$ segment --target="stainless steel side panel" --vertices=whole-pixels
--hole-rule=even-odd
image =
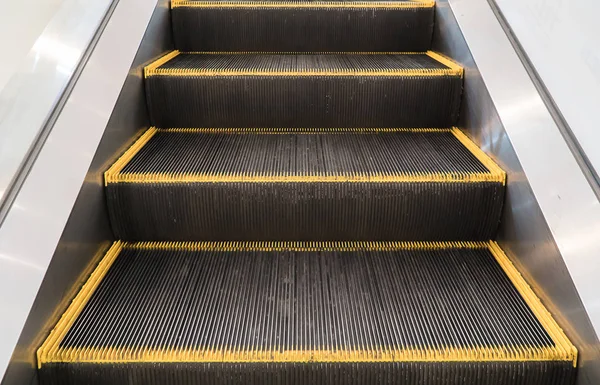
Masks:
[[[454,58],[466,67],[465,80],[465,96],[461,110],[460,126],[508,172],[507,197],[498,240],[579,349],[580,356],[578,384],[600,384],[600,346],[596,333],[599,324],[598,311],[600,296],[600,266],[596,261],[600,245],[596,229],[600,229],[599,205],[591,189],[517,57],[505,34],[485,0],[438,0],[433,48]]]
[[[85,278],[86,268],[91,267],[113,240],[106,208],[103,184],[103,173],[109,166],[149,124],[143,85],[143,66],[161,54],[173,48],[172,43],[168,0],[121,1],[91,57],[92,68],[85,68],[81,78],[63,112],[67,116],[72,115],[68,122],[60,123],[61,116],[48,139],[50,147],[45,147],[26,182],[13,210],[0,230],[0,252],[12,256],[13,260],[3,260],[0,255],[0,269],[9,262],[15,265],[0,271],[0,276],[13,273],[14,279],[0,283],[4,294],[10,291],[13,301],[11,313],[4,306],[0,323],[3,336],[15,338],[16,346],[1,385],[37,384],[35,352],[65,309]],[[14,348],[5,343],[0,346],[0,356],[7,361]],[[5,368],[0,365],[0,379]]]

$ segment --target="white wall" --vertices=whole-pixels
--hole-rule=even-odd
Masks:
[[[600,2],[592,0],[495,0],[533,64],[596,171],[600,172]]]
[[[64,0],[29,0],[25,1],[5,0],[0,0],[0,49],[2,60],[0,60],[0,91],[2,90],[32,47],[39,36]]]

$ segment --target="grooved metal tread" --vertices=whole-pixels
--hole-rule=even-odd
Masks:
[[[505,173],[458,129],[222,129],[160,129],[150,128],[105,174],[106,183],[128,182],[132,183],[185,182],[341,182],[355,181],[360,182],[457,182],[482,181],[504,183]]]
[[[171,8],[186,7],[203,7],[226,6],[237,7],[235,6],[276,7],[283,7],[285,6],[294,7],[305,4],[316,7],[323,5],[334,7],[344,7],[358,5],[367,6],[371,5],[376,6],[396,7],[419,8],[429,8],[434,6],[435,2],[428,0],[332,0],[318,1],[296,0],[285,0],[283,1],[271,0],[182,0],[171,0]]]
[[[434,21],[434,1],[310,1],[303,0],[281,1],[254,1],[250,0],[234,1],[184,1],[171,1],[172,21],[175,47],[182,51],[265,51],[269,52],[288,51],[308,52],[313,51],[375,51],[379,52],[400,51],[425,51],[430,48]]]
[[[57,362],[83,363],[156,362],[329,362],[468,361],[473,363],[489,361],[565,361],[575,363],[576,351],[537,298],[497,245],[493,242],[415,243],[383,242],[290,242],[146,243],[130,244],[118,242],[110,249],[38,352],[39,366]]]

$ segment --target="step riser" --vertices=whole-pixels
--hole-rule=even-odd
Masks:
[[[293,128],[310,127],[450,127],[458,117],[463,80],[458,76],[245,76],[149,76],[146,80],[147,98],[153,124],[159,127],[288,127]]]
[[[494,238],[502,210],[504,187],[500,182],[475,182],[365,183],[353,182],[349,183],[109,183],[106,190],[109,211],[114,232],[118,239],[129,240],[392,240],[486,240]]]
[[[326,385],[505,385],[546,385],[550,384],[565,385],[573,383],[575,371],[571,363],[567,362],[488,362],[466,363],[455,362],[367,363],[349,363],[319,363],[315,364],[301,363],[235,363],[231,364],[211,363],[204,364],[192,363],[113,364],[107,365],[81,364],[64,364],[60,363],[45,365],[40,372],[42,385],[113,385],[117,384],[146,385],[203,385],[298,385],[303,384]]]
[[[172,9],[174,40],[178,50],[190,52],[210,51],[291,52],[332,52],[353,51],[376,52],[425,51],[430,48],[433,25],[434,8],[403,9],[399,8],[334,8],[267,8],[249,7],[205,8],[179,7]]]

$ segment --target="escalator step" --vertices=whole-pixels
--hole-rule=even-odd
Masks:
[[[152,122],[157,127],[358,127],[449,127],[457,120],[462,88],[462,68],[443,56],[432,52],[396,54],[307,54],[303,55],[234,53],[230,54],[181,54],[176,51],[161,58],[145,68],[147,98]]]
[[[152,240],[161,241],[192,240],[486,240],[494,237],[500,218],[504,194],[505,173],[458,129],[159,129],[151,128],[105,173],[107,202],[116,238],[129,241]]]
[[[99,384],[194,384],[227,385],[268,384],[311,384],[530,385],[571,385],[578,353],[500,248],[492,241],[439,243],[359,242],[292,242],[114,243],[37,353],[42,385]]]
[[[430,48],[434,18],[434,1],[411,1],[403,0],[381,1],[203,1],[171,0],[175,46],[182,51],[241,51],[296,52],[389,51],[425,51]]]

